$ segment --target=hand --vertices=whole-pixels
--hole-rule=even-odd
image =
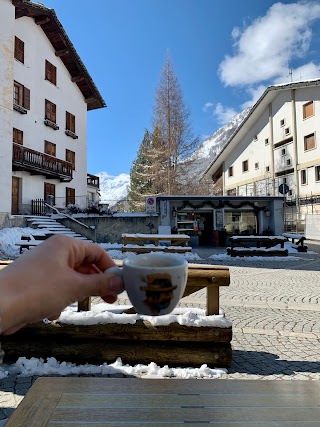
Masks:
[[[9,335],[28,323],[35,322],[47,318],[51,320],[56,319],[60,316],[62,310],[72,303],[82,300],[90,296],[99,296],[109,303],[115,302],[118,294],[123,291],[123,283],[121,278],[112,274],[100,274],[115,264],[103,248],[96,244],[83,241],[64,235],[54,235],[41,244],[25,253],[11,264],[0,271],[0,333]]]

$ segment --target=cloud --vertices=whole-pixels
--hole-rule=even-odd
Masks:
[[[320,4],[313,2],[299,2],[290,4],[276,3],[270,7],[265,16],[257,18],[252,24],[241,29],[237,27],[233,29],[232,34],[235,54],[225,56],[219,67],[219,77],[226,86],[246,86],[281,78],[288,73],[290,61],[301,58],[307,53],[312,36],[311,25],[314,21],[320,18]]]
[[[217,103],[215,107],[213,113],[216,118],[217,122],[222,126],[229,122],[237,113],[237,111],[232,108],[226,107],[224,107],[221,103]]]
[[[212,102],[206,102],[202,108],[202,109],[204,112],[208,112],[208,110],[212,108],[214,105]]]

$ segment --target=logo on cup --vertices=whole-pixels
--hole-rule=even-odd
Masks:
[[[171,281],[171,277],[169,274],[161,273],[154,273],[146,276],[147,286],[141,286],[140,289],[145,292],[146,296],[144,302],[144,304],[148,307],[150,311],[153,315],[157,315],[161,310],[165,309],[169,306],[171,301],[174,296],[173,292],[177,287],[177,285],[173,285]]]

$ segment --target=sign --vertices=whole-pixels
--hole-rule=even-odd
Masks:
[[[156,197],[148,196],[146,197],[145,210],[145,211],[150,213],[153,212],[155,213],[156,211]]]
[[[278,189],[279,193],[284,194],[288,193],[289,189],[288,185],[284,183],[280,185]]]

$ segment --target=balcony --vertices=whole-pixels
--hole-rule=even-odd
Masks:
[[[100,185],[99,181],[99,177],[94,175],[90,174],[87,173],[87,185],[95,188],[99,189]]]
[[[13,149],[12,166],[13,170],[23,170],[35,175],[43,175],[47,178],[52,179],[58,179],[62,182],[70,182],[72,178],[73,167],[72,163],[58,159],[56,157],[27,148],[19,144],[13,143]]]

